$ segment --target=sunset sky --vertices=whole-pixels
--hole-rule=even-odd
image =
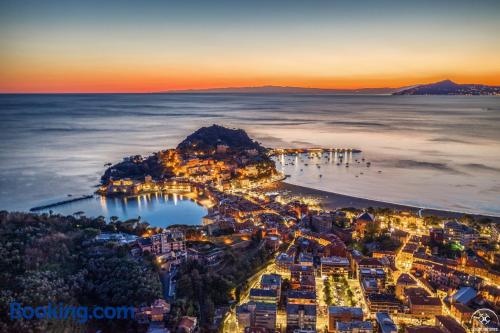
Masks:
[[[220,1],[184,1],[38,0],[0,0],[0,92],[145,92],[180,89],[240,86],[279,85],[330,88],[393,87],[437,81],[448,78],[461,83],[479,83],[500,85],[500,1],[385,1],[381,0],[363,1],[274,1],[242,0]]]

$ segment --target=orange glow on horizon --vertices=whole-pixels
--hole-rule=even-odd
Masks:
[[[42,77],[33,77],[9,78],[4,76],[0,81],[0,93],[146,93],[173,90],[205,89],[224,88],[271,86],[304,87],[309,88],[338,89],[385,88],[389,87],[393,88],[431,83],[446,79],[450,79],[458,83],[500,85],[500,74],[476,76],[468,75],[453,75],[447,74],[407,78],[333,78],[329,79],[321,78],[317,79],[295,78],[231,78],[203,77],[195,78],[190,74],[173,78],[159,76],[126,74],[111,76],[87,73],[80,76],[69,75],[65,76],[49,75]]]

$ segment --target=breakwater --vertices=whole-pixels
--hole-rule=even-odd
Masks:
[[[93,198],[93,195],[85,195],[79,197],[61,201],[45,205],[39,206],[34,207],[29,210],[32,212],[48,209],[51,208],[70,203],[82,200]]]

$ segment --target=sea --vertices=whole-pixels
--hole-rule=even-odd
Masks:
[[[12,211],[27,211],[32,207],[93,193],[107,163],[115,163],[130,155],[148,155],[159,150],[174,147],[188,135],[200,127],[215,124],[246,130],[250,136],[266,147],[305,147],[352,148],[362,150],[359,154],[320,156],[277,157],[277,168],[287,174],[289,183],[359,197],[421,207],[500,216],[500,96],[402,96],[380,95],[220,94],[62,94],[0,95],[0,209]],[[204,208],[186,198],[146,198],[124,202],[97,197],[53,208],[55,212],[66,214],[81,212],[91,216],[117,216],[122,219],[140,217],[157,226],[178,223],[197,224],[206,212]]]

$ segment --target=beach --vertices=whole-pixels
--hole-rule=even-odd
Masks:
[[[321,208],[327,210],[332,210],[350,207],[360,209],[365,209],[370,207],[377,208],[385,208],[416,213],[420,211],[422,207],[417,207],[367,199],[330,192],[291,184],[284,182],[275,182],[262,189],[264,191],[289,191],[290,195],[294,196],[309,197],[316,199],[320,204]],[[465,213],[433,209],[423,209],[421,213],[423,217],[433,215],[441,217],[453,219],[462,217]],[[500,222],[500,217],[474,214],[466,214],[478,218],[489,218],[496,222]]]

